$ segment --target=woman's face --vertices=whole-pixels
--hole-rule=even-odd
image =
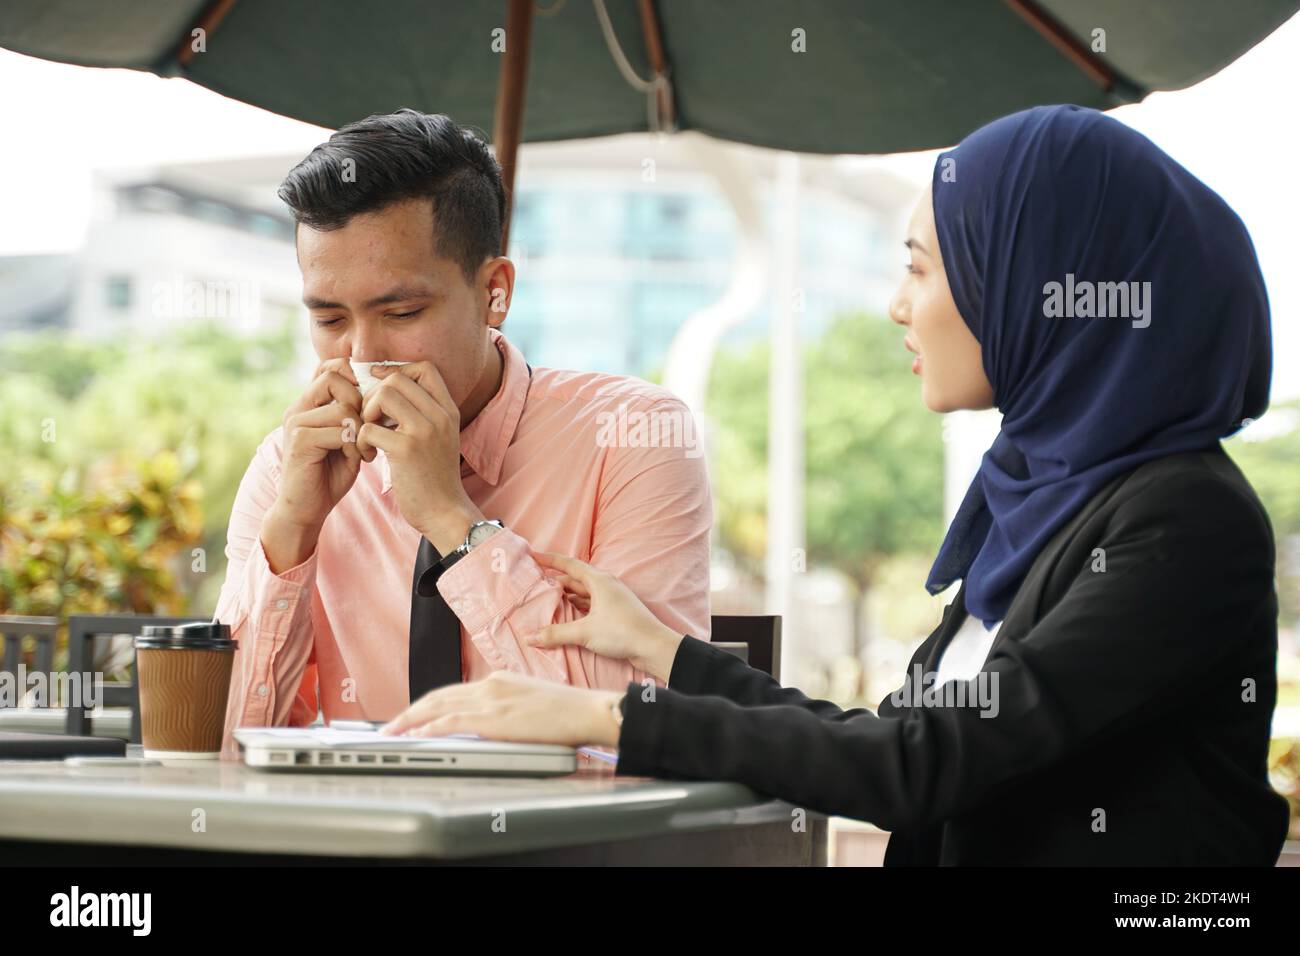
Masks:
[[[931,189],[929,185],[912,215],[905,244],[910,256],[906,273],[890,304],[890,318],[908,329],[903,345],[916,355],[912,370],[922,378],[922,400],[930,410],[943,413],[961,409],[985,409],[993,406],[993,390],[983,370],[980,345],[959,313],[952,296],[941,259],[933,211]]]

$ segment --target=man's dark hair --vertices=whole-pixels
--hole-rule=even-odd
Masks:
[[[457,263],[470,282],[485,259],[500,255],[506,203],[499,166],[484,141],[443,114],[428,114],[405,108],[390,114],[376,114],[342,127],[290,171],[278,190],[279,197],[291,208],[296,222],[326,231],[342,227],[358,214],[379,210],[397,201],[423,197],[432,199],[435,222],[435,251]]]

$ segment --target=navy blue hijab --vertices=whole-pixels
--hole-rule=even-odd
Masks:
[[[933,176],[933,204],[941,257],[957,309],[981,346],[983,367],[1004,420],[950,526],[926,584],[933,594],[964,578],[966,609],[989,626],[1003,618],[1032,562],[1052,536],[1111,480],[1150,459],[1213,446],[1267,409],[1272,360],[1267,296],[1251,240],[1242,222],[1220,197],[1138,132],[1094,110],[1069,105],[1024,110],[980,128],[937,160]],[[1096,314],[1124,310],[1117,287],[1099,283],[1121,283],[1147,297],[1129,300],[1128,317]]]

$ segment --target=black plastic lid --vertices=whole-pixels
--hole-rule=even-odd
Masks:
[[[227,624],[208,622],[196,622],[182,625],[144,625],[141,635],[134,638],[134,646],[138,649],[216,649],[220,650],[235,649],[238,643],[230,639],[230,628]]]

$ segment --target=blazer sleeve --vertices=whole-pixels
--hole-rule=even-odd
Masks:
[[[844,710],[830,701],[809,698],[796,688],[783,687],[769,675],[747,665],[737,657],[688,634],[681,643],[675,656],[667,686],[679,693],[696,696],[707,695],[720,696],[744,707],[784,705],[801,708],[824,719],[841,720],[869,712],[864,709]]]
[[[1071,755],[1192,703],[1201,686],[1235,649],[1236,637],[1275,612],[1272,529],[1255,501],[1211,476],[1186,471],[1138,493],[1116,509],[1096,544],[1105,550],[1105,572],[1094,571],[1092,558],[1078,569],[1064,597],[1027,631],[997,641],[979,676],[991,692],[986,707],[945,705],[941,699],[889,708],[885,717],[863,710],[836,713],[792,693],[784,694],[720,661],[695,671],[701,649],[687,649],[681,685],[658,690],[628,687],[617,774],[734,781],[812,811],[866,820],[888,830],[928,827],[976,806],[1003,784],[1067,760]],[[688,685],[704,697],[682,692]]]

